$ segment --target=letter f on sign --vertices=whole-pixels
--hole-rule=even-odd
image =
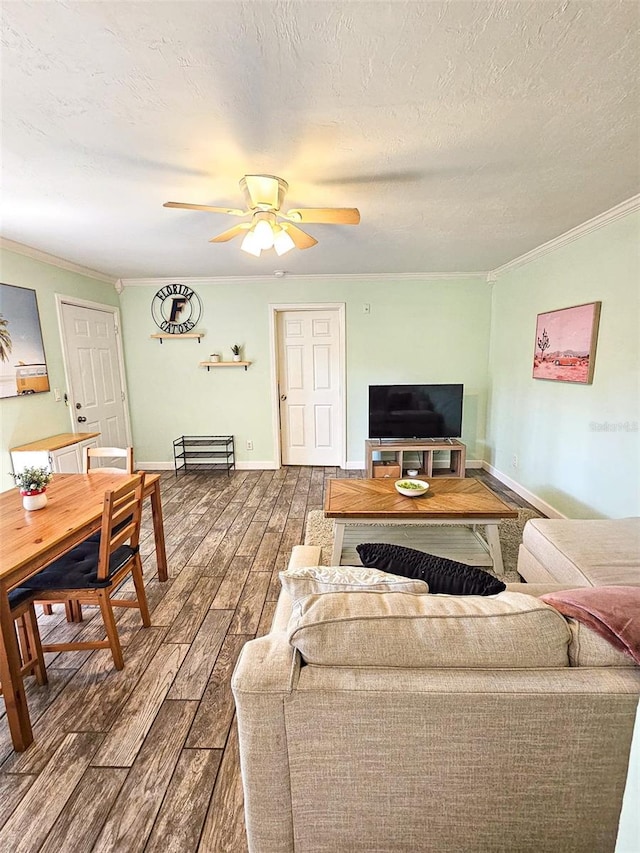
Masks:
[[[178,320],[178,316],[182,311],[187,302],[186,297],[172,297],[172,305],[171,312],[169,320],[170,323],[176,323]]]

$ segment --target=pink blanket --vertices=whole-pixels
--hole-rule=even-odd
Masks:
[[[590,628],[617,648],[632,657],[636,663],[640,665],[640,587],[622,586],[605,586],[572,589],[541,595],[541,599],[567,617],[573,618]]]

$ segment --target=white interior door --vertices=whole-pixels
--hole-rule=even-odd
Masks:
[[[124,447],[130,445],[123,377],[120,365],[119,343],[116,334],[116,321],[114,312],[63,302],[61,306],[62,327],[64,338],[64,347],[69,387],[69,403],[72,409],[74,432],[100,432],[99,445],[104,446]]]
[[[315,309],[309,310],[294,310],[278,311],[277,318],[278,380],[280,399],[281,454],[283,464],[336,466],[342,463],[344,434],[342,396],[342,347],[339,311],[335,309]]]

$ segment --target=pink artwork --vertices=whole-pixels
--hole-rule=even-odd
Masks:
[[[601,302],[594,302],[586,304],[544,313],[537,316],[536,332],[533,365],[533,378],[587,384],[591,384],[593,377],[596,344]]]

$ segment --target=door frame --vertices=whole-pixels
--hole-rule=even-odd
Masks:
[[[56,293],[55,298],[62,352],[65,381],[67,392],[71,391],[71,385],[69,364],[70,360],[65,336],[62,311],[65,304],[102,311],[113,315],[116,334],[117,353],[121,379],[121,389],[124,412],[124,422],[127,445],[132,447],[132,436],[129,409],[129,403],[121,329],[120,314],[119,307]],[[69,405],[72,432],[77,433],[82,431],[74,417],[74,409]]]
[[[271,379],[272,421],[274,439],[275,465],[277,469],[282,467],[282,458],[278,374],[278,345],[277,324],[278,314],[289,311],[305,311],[334,310],[338,312],[338,320],[340,337],[339,358],[340,397],[339,408],[339,416],[342,427],[342,445],[340,455],[340,465],[342,469],[346,468],[347,429],[346,416],[346,324],[345,320],[346,302],[315,302],[313,303],[270,303],[269,307]]]

